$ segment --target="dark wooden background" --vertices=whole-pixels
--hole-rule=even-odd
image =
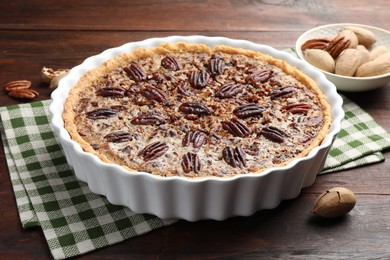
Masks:
[[[141,0],[133,1],[75,1],[20,1],[0,1],[0,106],[28,102],[7,97],[2,86],[8,81],[22,79],[32,80],[34,88],[42,94],[32,101],[50,99],[50,89],[40,81],[40,71],[43,66],[58,68],[70,68],[80,63],[87,57],[127,42],[172,35],[192,35],[221,36],[244,39],[281,49],[294,46],[295,41],[302,32],[318,25],[346,22],[366,24],[390,30],[390,2],[386,0],[351,0],[347,1],[329,0],[264,0],[174,1]],[[313,186],[303,190],[299,198],[283,202],[277,209],[261,211],[250,217],[237,217],[222,221],[201,221],[193,223],[182,221],[169,227],[84,255],[79,259],[98,258],[131,258],[142,259],[171,258],[210,259],[218,258],[345,259],[390,259],[390,155],[388,151],[385,162],[352,170],[319,176]],[[0,146],[0,259],[47,259],[51,256],[40,228],[22,229],[18,217],[2,146]],[[358,202],[353,211],[344,218],[327,220],[312,216],[310,210],[314,200],[320,193],[334,186],[343,186],[351,189],[356,193]],[[367,111],[386,129],[390,132],[390,84],[379,89],[363,93],[343,93]]]

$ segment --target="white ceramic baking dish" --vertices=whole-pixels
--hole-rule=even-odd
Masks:
[[[175,218],[193,221],[204,219],[222,220],[234,216],[249,216],[262,209],[271,209],[277,207],[282,200],[292,199],[297,197],[303,188],[313,184],[317,175],[322,169],[329,150],[341,127],[341,122],[344,116],[342,108],[342,98],[338,95],[335,87],[324,75],[302,61],[285,52],[276,50],[268,46],[257,44],[243,40],[236,40],[220,37],[188,36],[172,36],[164,38],[154,38],[136,42],[128,43],[116,48],[109,49],[98,55],[87,58],[82,64],[71,69],[70,73],[60,81],[59,86],[52,94],[52,102],[49,109],[52,116],[51,125],[58,139],[62,146],[68,162],[73,167],[76,177],[87,183],[92,192],[106,196],[111,203],[128,207],[136,213],[150,213],[162,218]],[[211,47],[222,44],[263,52],[283,60],[300,69],[315,80],[324,93],[331,105],[332,124],[330,131],[321,144],[310,152],[307,156],[293,161],[286,166],[277,168],[271,168],[259,174],[238,175],[230,178],[222,178],[212,177],[197,179],[193,179],[182,177],[162,177],[143,172],[131,172],[118,165],[104,163],[96,156],[83,151],[78,143],[72,140],[64,127],[62,116],[64,104],[70,90],[84,73],[111,58],[121,53],[128,52],[139,47],[151,47],[165,43],[173,43],[179,41],[194,43],[204,43]]]

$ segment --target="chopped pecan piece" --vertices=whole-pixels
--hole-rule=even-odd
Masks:
[[[171,56],[165,56],[161,61],[161,66],[167,69],[174,71],[181,70],[182,68],[181,64],[177,61],[177,59]]]
[[[260,134],[264,136],[270,140],[274,142],[280,143],[284,142],[284,138],[289,136],[288,134],[276,127],[270,126],[266,127],[264,127],[260,132]]]
[[[272,100],[278,99],[280,98],[284,98],[293,96],[297,89],[291,86],[285,86],[287,87],[283,87],[273,90],[270,95]]]
[[[294,114],[305,114],[311,109],[311,105],[310,104],[302,103],[295,103],[297,104],[292,104],[283,106],[283,107],[281,108],[289,111]]]
[[[128,145],[121,150],[121,151],[126,154],[129,155],[131,155],[131,150],[132,152],[131,146]]]
[[[96,119],[105,119],[116,116],[120,111],[115,109],[107,108],[99,108],[94,110],[93,110],[86,113],[87,118],[95,120]]]
[[[198,130],[194,130],[186,133],[182,141],[182,145],[185,146],[189,146],[191,142],[194,148],[198,148],[202,146],[202,145],[206,143],[206,134],[202,131]]]
[[[238,107],[233,110],[233,114],[242,119],[245,118],[258,116],[262,115],[262,113],[266,110],[263,108],[258,106],[257,104],[251,103],[252,104],[248,104],[242,105]]]
[[[228,121],[223,121],[221,122],[222,126],[222,128],[230,133],[235,136],[241,137],[245,137],[249,136],[251,132],[249,128],[245,123],[241,121],[236,118],[234,118]]]
[[[118,143],[129,141],[133,140],[132,139],[132,134],[128,132],[122,131],[118,131],[110,133],[103,137],[109,142]]]
[[[138,154],[139,156],[143,157],[144,161],[154,160],[155,159],[161,156],[166,153],[166,152],[169,148],[169,147],[166,143],[158,141],[148,145],[141,150]]]
[[[199,158],[197,154],[189,152],[182,156],[182,161],[181,165],[184,172],[187,173],[191,172],[192,171],[196,173],[200,172],[202,165]]]
[[[211,132],[209,136],[209,142],[210,144],[215,145],[221,140],[221,136],[220,136],[216,133],[215,132]]]
[[[212,114],[212,110],[205,105],[202,104],[198,102],[185,102],[180,105],[178,109],[179,111],[187,114],[204,115],[208,115]]]
[[[196,89],[201,89],[205,88],[207,84],[210,79],[210,75],[205,71],[201,71],[197,70],[198,71],[193,71],[191,72],[189,77],[189,81],[192,87]]]
[[[166,103],[167,99],[165,92],[160,89],[147,85],[144,89],[142,89],[140,93],[145,97],[150,100],[152,100],[156,101],[160,103]]]
[[[220,98],[230,98],[235,96],[240,93],[244,91],[244,89],[245,89],[243,85],[232,82],[231,82],[224,85],[216,91],[215,95]]]
[[[184,96],[192,96],[194,93],[188,88],[188,84],[184,82],[181,82],[176,85],[177,89],[177,93]]]
[[[261,71],[256,71],[252,74],[248,76],[245,80],[247,84],[252,84],[250,85],[256,86],[269,80],[272,75],[273,72],[269,70],[259,70]]]
[[[125,91],[125,90],[121,88],[110,87],[106,87],[97,90],[96,93],[98,96],[107,97],[124,97]]]
[[[131,123],[135,125],[159,125],[165,123],[165,120],[161,114],[157,113],[145,113],[141,114],[131,120]]]
[[[245,152],[242,148],[238,146],[233,149],[232,147],[228,146],[222,150],[222,156],[226,163],[235,168],[238,167],[242,168],[245,167],[246,167],[246,156]]]
[[[91,144],[91,146],[94,150],[98,150],[100,147],[100,145],[98,144]]]
[[[321,115],[317,116],[311,117],[310,118],[303,116],[297,118],[297,123],[300,123],[305,124],[309,126],[316,126],[320,125],[323,121],[323,116]]]
[[[145,80],[147,77],[146,71],[143,68],[143,67],[136,63],[132,62],[129,66],[124,68],[125,72],[129,75],[130,78],[136,82],[139,82]]]
[[[210,58],[209,63],[209,70],[212,76],[220,75],[224,73],[225,67],[225,61],[220,57],[218,56],[214,56]]]
[[[114,109],[119,111],[123,111],[127,110],[127,107],[122,105],[113,105],[109,107],[112,109]]]

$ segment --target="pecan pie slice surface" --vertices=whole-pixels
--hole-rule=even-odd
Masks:
[[[140,171],[162,176],[180,176],[195,178],[211,176],[226,177],[241,174],[258,173],[268,168],[286,165],[294,159],[305,156],[324,139],[330,127],[330,108],[324,96],[313,80],[294,67],[283,61],[262,53],[220,45],[213,49],[201,44],[175,43],[149,48],[140,48],[113,58],[97,68],[87,72],[71,90],[65,105],[64,118],[65,126],[72,138],[87,152],[95,154],[103,161],[120,165],[132,171]]]

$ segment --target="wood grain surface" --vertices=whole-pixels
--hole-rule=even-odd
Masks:
[[[173,35],[191,35],[222,36],[246,40],[270,45],[278,49],[293,47],[300,34],[317,25],[346,22],[366,24],[390,30],[390,2],[386,0],[315,1],[277,0],[239,0],[158,1],[147,0],[125,1],[114,0],[108,1],[20,1],[0,1],[0,106],[29,102],[11,98],[3,91],[3,85],[10,80],[25,79],[33,81],[33,88],[41,93],[34,101],[50,99],[51,90],[40,81],[40,71],[43,66],[58,68],[70,68],[79,64],[86,58],[127,42]],[[275,210],[263,210],[249,217],[237,217],[222,221],[205,220],[192,223],[183,221],[173,225],[79,257],[83,259],[215,259],[223,258],[276,259],[390,259],[390,152],[386,152],[386,162],[350,170],[319,176],[314,185],[303,190],[298,198],[283,202]],[[51,259],[50,253],[40,228],[23,229],[20,224],[10,181],[2,143],[0,149],[0,259]],[[315,198],[322,192],[334,186],[348,187],[356,193],[358,202],[352,212],[343,218],[330,220],[322,219],[309,214]],[[381,88],[366,93],[342,93],[362,107],[381,125],[390,132],[390,83]]]

